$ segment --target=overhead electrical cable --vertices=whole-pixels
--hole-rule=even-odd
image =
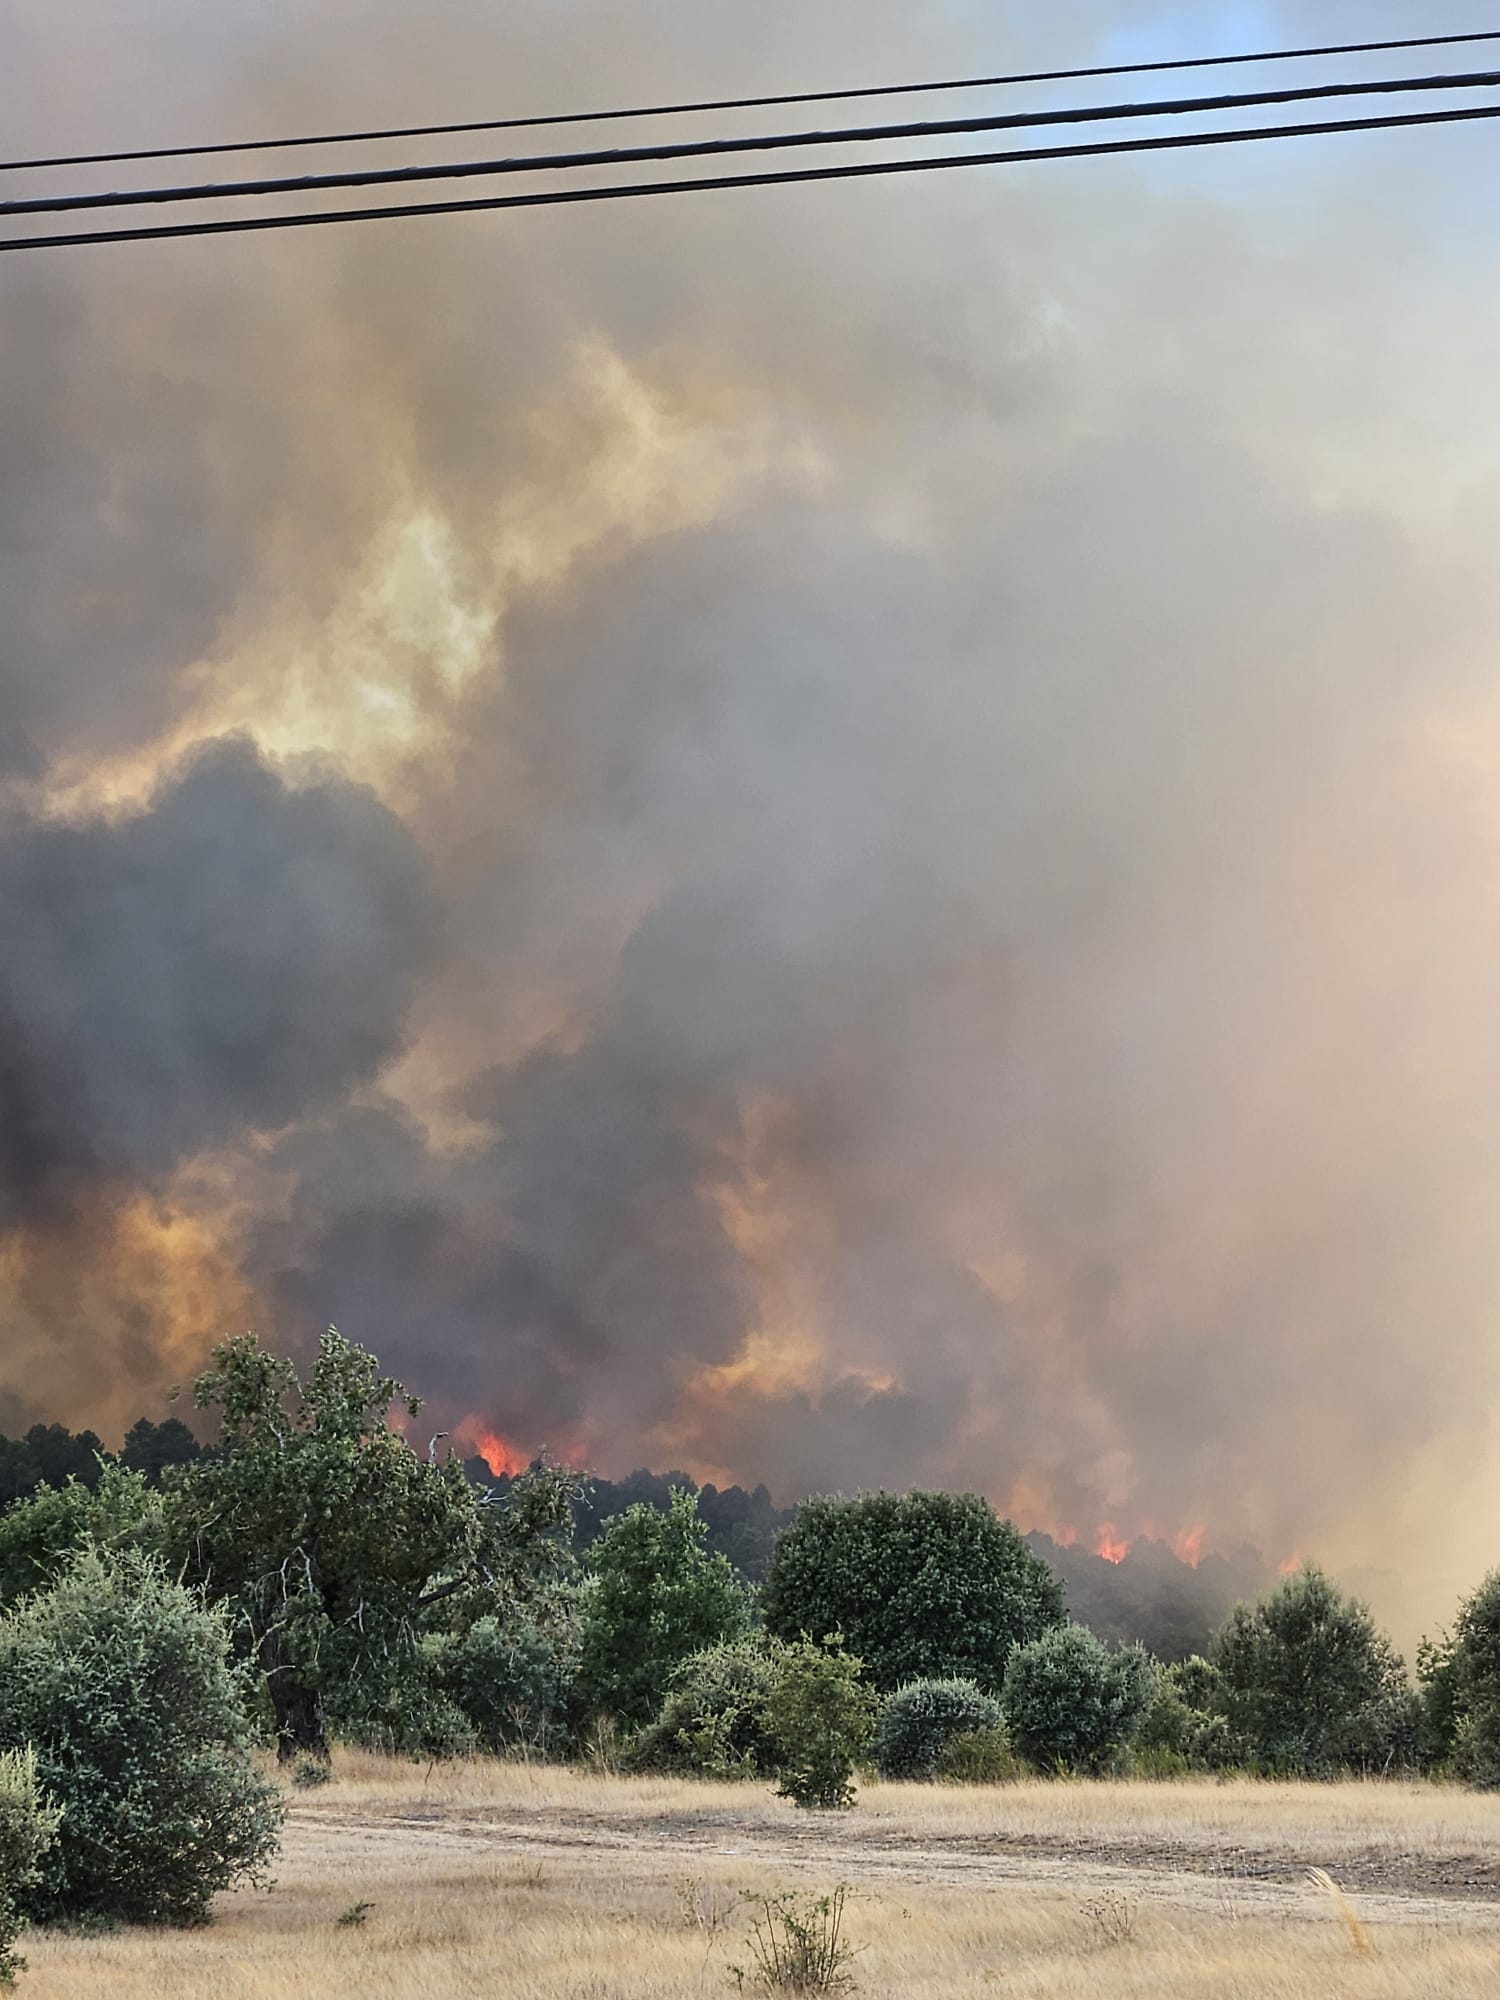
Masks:
[[[0,163],[0,172],[131,162],[230,153],[318,147],[589,123],[600,123],[899,96],[958,92],[1046,83],[1083,81],[1365,54],[1394,53],[1500,41],[1500,29],[1430,36],[1255,51],[1224,55],[1146,61],[1019,73],[645,105],[631,107],[344,131],[28,158]]]
[[[364,221],[594,203],[725,189],[817,183],[972,167],[1151,153],[1333,135],[1431,127],[1500,118],[1500,103],[1291,125],[1184,132],[1038,148],[894,160],[864,160],[827,167],[781,169],[747,174],[551,189],[510,195],[300,213],[255,214],[185,223],[142,224],[111,230],[0,238],[0,252],[290,229]]]
[[[1423,94],[1500,88],[1500,70],[1331,83],[1207,97],[1177,98],[826,130],[659,143],[641,146],[411,166],[361,169],[334,173],[83,194],[64,194],[0,201],[0,217],[194,201],[211,201],[426,183],[442,180],[565,171],[724,156],[740,153],[831,147],[1109,122],[1128,122],[1376,95]]]

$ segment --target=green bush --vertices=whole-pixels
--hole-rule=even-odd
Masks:
[[[481,1747],[479,1735],[468,1716],[441,1684],[430,1643],[398,1656],[399,1672],[358,1673],[333,1690],[327,1705],[327,1719],[339,1739],[385,1755],[422,1760],[446,1760],[475,1754]],[[292,1761],[300,1764],[312,1751]]]
[[[840,1808],[853,1804],[852,1776],[855,1764],[867,1750],[873,1729],[876,1698],[860,1679],[861,1661],[838,1648],[836,1636],[826,1648],[803,1639],[779,1649],[773,1686],[763,1708],[764,1728],[774,1749],[781,1780],[779,1792],[801,1807]]]
[[[1026,1767],[1016,1754],[1003,1724],[965,1732],[948,1739],[939,1757],[933,1775],[937,1781],[958,1784],[993,1785],[1012,1783],[1026,1775]]]
[[[0,1620],[0,1749],[34,1745],[42,1786],[64,1810],[59,1833],[22,1905],[30,1915],[192,1924],[205,1918],[213,1894],[240,1879],[256,1879],[275,1850],[282,1808],[275,1788],[255,1768],[240,1682],[228,1663],[228,1612],[209,1608],[140,1552],[84,1551],[72,1560],[53,1589],[24,1600]]]
[[[606,1712],[627,1723],[645,1724],[657,1710],[672,1672],[693,1653],[742,1635],[749,1623],[750,1599],[725,1558],[704,1549],[707,1530],[690,1492],[674,1492],[667,1514],[639,1502],[608,1527],[589,1553],[593,1576],[583,1598],[575,1709],[581,1716]]]
[[[762,1600],[766,1630],[786,1640],[841,1633],[863,1661],[870,1684],[887,1692],[917,1679],[965,1677],[989,1691],[998,1690],[1011,1650],[1063,1621],[1062,1594],[1056,1578],[1016,1532],[977,1495],[919,1492],[810,1500],[777,1540]]]
[[[893,1779],[930,1779],[936,1773],[941,1756],[953,1737],[993,1728],[1001,1722],[1000,1704],[967,1679],[928,1680],[910,1682],[888,1697],[881,1708],[872,1743],[872,1759],[881,1777]]]
[[[1382,1770],[1416,1761],[1420,1716],[1399,1659],[1363,1604],[1344,1595],[1321,1571],[1312,1567],[1288,1578],[1262,1601],[1235,1609],[1215,1644],[1214,1661],[1222,1681],[1224,1712],[1259,1767],[1278,1774],[1327,1777],[1344,1770]]]
[[[565,1743],[568,1706],[576,1667],[576,1653],[558,1636],[525,1619],[484,1616],[460,1636],[445,1642],[435,1655],[438,1682],[467,1720],[483,1748],[495,1753],[521,1751],[545,1757],[561,1749]]]
[[[669,1771],[714,1778],[749,1777],[777,1770],[777,1753],[766,1731],[764,1712],[776,1684],[777,1658],[775,1646],[747,1639],[704,1649],[676,1668],[659,1716],[636,1740],[629,1760],[636,1769]]]
[[[32,1591],[49,1587],[77,1551],[88,1546],[110,1549],[133,1548],[162,1555],[165,1535],[162,1501],[140,1474],[107,1464],[92,1482],[70,1479],[60,1487],[41,1486],[26,1500],[0,1513],[0,1611]]]
[[[1133,1742],[1133,1767],[1138,1775],[1166,1778],[1198,1771],[1219,1772],[1249,1761],[1249,1746],[1235,1735],[1223,1710],[1224,1692],[1218,1671],[1205,1659],[1196,1657],[1158,1669],[1154,1692]]]
[[[0,1986],[11,1986],[26,1962],[12,1949],[23,1923],[21,1908],[24,1896],[38,1881],[40,1863],[55,1840],[60,1814],[41,1793],[34,1752],[30,1749],[0,1752]]]
[[[1014,1746],[1038,1769],[1100,1772],[1136,1734],[1154,1694],[1155,1674],[1149,1659],[1138,1646],[1112,1652],[1083,1627],[1067,1624],[1014,1651],[1006,1671],[1002,1700],[1006,1720]]]

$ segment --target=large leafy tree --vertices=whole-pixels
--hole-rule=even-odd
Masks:
[[[330,1327],[305,1382],[288,1359],[263,1350],[252,1335],[229,1340],[214,1350],[213,1365],[194,1385],[197,1405],[218,1412],[221,1440],[216,1453],[165,1474],[165,1505],[189,1578],[231,1603],[265,1680],[281,1757],[328,1754],[329,1707],[355,1714],[421,1698],[423,1634],[501,1611],[543,1618],[571,1559],[565,1532],[576,1481],[558,1468],[539,1465],[511,1486],[502,1505],[491,1505],[469,1482],[458,1459],[416,1453],[390,1421],[394,1409],[414,1419],[421,1405],[365,1351]]]
[[[1001,1521],[980,1496],[916,1491],[903,1497],[887,1493],[809,1500],[777,1541],[762,1601],[766,1630],[787,1641],[841,1634],[874,1686],[887,1690],[916,1679],[968,1678],[991,1692],[999,1689],[1011,1651],[1063,1621],[1063,1603],[1059,1582],[1008,1522]]]
[[[1345,1595],[1321,1570],[1311,1566],[1290,1577],[1260,1602],[1235,1609],[1213,1648],[1221,1695],[1230,1722],[1260,1763],[1275,1770],[1322,1777],[1347,1768],[1380,1768],[1415,1757],[1417,1710],[1399,1658],[1362,1603]]]
[[[692,1654],[740,1636],[749,1622],[749,1598],[725,1557],[705,1550],[706,1528],[690,1491],[676,1491],[665,1514],[639,1502],[607,1528],[591,1552],[592,1579],[585,1596],[576,1695],[584,1709],[608,1712],[628,1722],[644,1722],[657,1712],[674,1671]]]

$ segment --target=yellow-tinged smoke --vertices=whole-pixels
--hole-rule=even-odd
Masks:
[[[1024,1521],[1112,1550],[1146,1527],[1194,1553],[1241,1541],[1432,1576],[1431,1603],[1491,1561],[1500,1298],[1500,717],[1494,687],[1500,411],[1481,136],[1459,133],[1269,159],[916,182],[7,261],[0,279],[0,795],[0,1409],[118,1428],[238,1326],[297,1344],[331,1319],[371,1344],[502,1466],[542,1444],[802,1489],[917,1480],[979,1486]],[[851,56],[890,76],[1068,61],[1156,24],[1145,0],[1093,0],[1066,23],[874,6],[668,6],[628,24],[596,0],[508,8],[503,29],[448,0],[418,20],[378,0],[287,29],[250,5],[161,7],[150,26],[12,0],[20,59],[0,84],[14,147],[134,141],[130,106],[175,133],[376,124],[469,108],[476,76],[505,76],[506,109],[848,79]]]

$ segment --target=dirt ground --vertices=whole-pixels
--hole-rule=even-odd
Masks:
[[[424,2000],[493,2000],[674,2000],[734,1990],[733,1965],[747,1964],[748,1894],[850,1890],[851,1971],[858,1993],[912,2000],[997,1992],[1030,2000],[1288,2000],[1307,1993],[1323,2000],[1493,2000],[1500,1992],[1500,1802],[1433,1787],[1031,1784],[990,1789],[870,1785],[852,1813],[801,1814],[761,1786],[698,1785],[489,1764],[424,1769],[346,1758],[333,1786],[293,1795],[276,1887],[227,1897],[207,1931],[29,1938],[31,2000],[105,1994],[118,2000]],[[1308,1881],[1324,1869],[1337,1891]]]
[[[724,1859],[810,1881],[840,1880],[878,1892],[914,1886],[961,1889],[1020,1884],[1064,1884],[1083,1893],[1109,1887],[1191,1907],[1220,1906],[1229,1892],[1244,1906],[1280,1910],[1307,1905],[1309,1870],[1329,1872],[1372,1921],[1491,1920],[1500,1928],[1500,1847],[1402,1848],[1378,1837],[1362,1847],[1300,1824],[1283,1831],[1271,1806],[1259,1839],[1217,1839],[1189,1823],[1175,1840],[1112,1825],[1105,1813],[1096,1834],[1050,1831],[1027,1824],[1014,1791],[996,1790],[992,1825],[979,1831],[855,1813],[765,1813],[763,1802],[704,1810],[687,1803],[654,1810],[510,1801],[495,1805],[306,1804],[287,1831],[286,1868],[356,1870],[376,1858],[381,1869],[429,1864],[441,1854],[547,1861],[580,1875],[628,1856],[676,1877]]]

